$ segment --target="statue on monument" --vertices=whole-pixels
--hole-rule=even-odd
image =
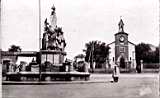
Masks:
[[[44,24],[44,31],[42,41],[42,50],[57,50],[64,51],[64,49],[66,45],[66,43],[63,35],[64,31],[63,33],[62,28],[58,27],[57,26],[56,24],[57,20],[55,12],[55,9],[54,4],[52,8],[51,7],[52,11],[50,17],[50,24],[48,23],[47,18],[45,19]]]
[[[56,27],[57,21],[57,19],[55,11],[55,6],[53,5],[51,9],[52,9],[50,17],[51,27],[51,28],[53,31]]]

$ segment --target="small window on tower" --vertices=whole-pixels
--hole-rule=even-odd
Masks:
[[[125,52],[125,47],[120,47],[120,52]]]

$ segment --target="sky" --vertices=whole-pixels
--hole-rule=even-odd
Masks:
[[[51,8],[53,4],[56,8],[57,21],[57,25],[62,28],[64,32],[64,36],[67,43],[65,50],[67,53],[67,58],[71,59],[78,54],[83,53],[82,49],[85,49],[85,43],[90,42],[88,41],[96,40],[104,42],[108,44],[114,41],[114,34],[118,32],[118,23],[121,15],[123,20],[124,24],[124,31],[129,34],[129,41],[136,44],[143,42],[152,44],[158,47],[159,41],[159,0],[41,0],[41,35],[43,34],[44,20],[50,16]],[[1,46],[2,50],[7,50],[13,44],[18,45],[25,51],[39,51],[39,17],[38,0],[2,0],[1,13]]]

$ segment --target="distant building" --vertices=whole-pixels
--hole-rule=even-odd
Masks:
[[[109,61],[108,61],[111,66],[111,68],[114,63],[119,65],[121,69],[125,69],[134,68],[136,67],[136,63],[135,50],[135,44],[129,41],[128,38],[128,33],[124,32],[124,24],[122,19],[120,19],[120,21],[118,25],[119,26],[119,30],[118,33],[115,34],[115,41],[114,41],[107,45],[110,47],[109,54]]]
[[[1,51],[1,62],[3,66],[2,67],[2,72],[7,72],[12,70],[9,70],[13,68],[10,68],[10,65],[15,64],[20,65],[21,61],[24,65],[25,62],[25,64],[29,64],[32,60],[34,57],[37,63],[38,61],[39,56],[38,58],[38,52],[34,51],[26,51],[16,52],[2,51],[1,49],[0,53]]]
[[[148,44],[150,47],[151,51],[156,51],[156,46],[152,45],[153,44]]]

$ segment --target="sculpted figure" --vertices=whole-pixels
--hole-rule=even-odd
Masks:
[[[57,19],[55,11],[55,6],[53,5],[51,9],[52,9],[50,17],[51,27],[51,28],[53,31],[56,27],[57,21]]]
[[[66,45],[65,40],[63,34],[62,28],[58,27],[57,28],[56,22],[57,24],[57,19],[55,11],[55,9],[54,4],[51,9],[52,9],[50,17],[50,24],[48,23],[47,18],[45,19],[44,26],[44,32],[42,42],[42,49],[45,50],[47,49],[48,51],[48,49],[53,50],[57,50],[64,51],[64,49]]]

